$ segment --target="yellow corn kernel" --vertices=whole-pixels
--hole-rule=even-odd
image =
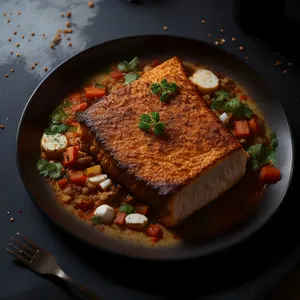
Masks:
[[[87,168],[87,175],[90,177],[102,174],[102,170],[100,165],[95,165],[95,166]]]

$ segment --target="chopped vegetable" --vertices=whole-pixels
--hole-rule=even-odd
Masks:
[[[161,227],[159,225],[155,224],[150,224],[146,230],[146,234],[151,237],[159,239],[160,238],[161,238],[163,233]],[[156,239],[155,241],[157,241]]]
[[[58,133],[63,133],[69,130],[70,126],[65,124],[52,124],[54,125],[50,125],[46,130],[45,128],[45,133],[48,135],[54,135]]]
[[[235,136],[238,138],[248,138],[250,135],[250,129],[247,121],[236,121],[234,122],[234,126]]]
[[[58,106],[57,108],[52,114],[50,118],[51,118],[51,123],[54,124],[59,124],[61,123],[63,119],[67,117],[67,115],[62,107],[63,106]]]
[[[114,221],[114,223],[121,226],[125,224],[125,219],[127,214],[124,212],[118,212]]]
[[[100,98],[106,95],[106,88],[92,87],[88,87],[90,88],[85,88],[85,94],[86,98],[91,99],[96,98]]]
[[[37,168],[40,172],[40,175],[44,177],[49,177],[55,179],[57,179],[61,177],[63,173],[62,169],[64,168],[60,162],[53,162],[53,163],[43,159],[39,159],[37,164]]]
[[[66,178],[64,178],[58,181],[58,186],[59,184],[60,189],[63,189],[67,186],[68,182]]]
[[[75,103],[80,103],[81,101],[81,94],[79,93],[74,93],[72,94],[68,97],[68,100],[74,104]]]
[[[149,206],[145,204],[139,203],[141,204],[137,204],[135,208],[136,208],[136,213],[143,214],[143,215],[147,215],[147,214],[149,210]]]
[[[260,173],[260,180],[261,180],[265,183],[275,183],[281,180],[281,175],[280,170],[272,166],[263,166]]]
[[[140,122],[138,125],[139,128],[144,131],[148,132],[151,128],[152,125],[153,127],[153,131],[156,136],[161,135],[165,133],[165,124],[162,122],[160,122],[160,116],[158,112],[153,112],[150,114],[142,114],[140,117]]]
[[[110,74],[112,78],[118,80],[123,79],[124,76],[123,73],[117,70],[117,71],[110,72],[112,73]]]
[[[89,220],[91,221],[93,225],[97,225],[102,224],[102,221],[100,216],[94,216]]]
[[[240,95],[239,99],[242,100],[247,100],[248,98],[248,96],[246,95]]]
[[[83,185],[85,184],[87,180],[87,176],[82,173],[84,172],[79,171],[75,171],[73,172],[69,172],[68,175],[68,179],[70,183],[79,185]]]
[[[263,144],[257,144],[250,146],[247,150],[247,151],[249,155],[253,170],[257,170],[263,166],[268,164],[273,165],[275,164],[275,150],[278,145],[278,140],[277,142],[276,134],[272,133],[270,136],[270,142],[269,146],[267,146]]]
[[[135,212],[135,208],[132,206],[128,204],[124,204],[120,206],[119,210],[120,212],[124,212],[128,215],[129,214],[131,214]]]
[[[64,166],[69,168],[73,166],[75,164],[77,157],[77,153],[78,151],[76,147],[75,146],[71,146],[67,148],[63,154],[63,164]]]
[[[138,57],[134,57],[130,62],[126,61],[124,61],[120,62],[117,66],[118,70],[122,72],[126,72],[135,71],[137,67],[139,62]]]
[[[165,103],[168,102],[169,99],[171,95],[175,94],[177,92],[178,88],[177,84],[174,82],[170,83],[165,79],[164,79],[160,82],[162,83],[155,83],[151,85],[151,89],[152,93],[156,95],[159,94],[161,102]]]
[[[125,85],[129,84],[133,82],[139,78],[140,78],[140,75],[137,73],[129,73],[125,75],[125,79],[124,83]]]
[[[98,175],[100,175],[102,172],[101,167],[100,165],[97,165],[87,168],[87,173],[88,177],[92,177]]]
[[[254,134],[259,134],[260,130],[258,125],[255,119],[256,118],[253,118],[249,120],[248,123],[251,130]]]
[[[72,107],[72,110],[76,112],[77,111],[83,111],[87,109],[87,102],[82,102],[84,103],[81,103]]]

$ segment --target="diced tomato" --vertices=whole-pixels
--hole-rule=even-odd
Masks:
[[[241,93],[241,89],[239,88],[237,88],[233,91],[235,91],[235,93]]]
[[[159,66],[157,65],[161,64],[160,60],[155,59],[155,61],[154,59],[151,63],[151,66],[154,67]]]
[[[114,71],[113,70],[110,74],[112,78],[118,80],[123,78],[124,77],[123,73],[117,70]]]
[[[162,237],[163,232],[160,226],[156,224],[150,224],[146,230],[146,234],[151,237],[155,238],[159,238],[158,239]]]
[[[244,95],[240,95],[239,99],[240,97],[240,100],[247,100],[248,98],[248,96],[243,94]]]
[[[64,178],[58,181],[58,186],[59,184],[60,189],[62,189],[66,187],[68,183],[67,179]]]
[[[77,111],[83,111],[87,109],[87,102],[83,102],[79,104],[72,107],[72,110],[76,112]]]
[[[236,121],[235,123],[234,121],[234,126],[235,136],[238,138],[246,138],[250,136],[250,129],[247,121]]]
[[[268,166],[270,165],[262,167],[260,174],[260,180],[261,180],[265,183],[275,183],[281,180],[281,174],[280,170],[272,166]]]
[[[143,215],[147,215],[149,209],[148,205],[144,204],[138,204],[135,206],[136,212],[136,213],[143,214]]]
[[[67,125],[76,127],[78,126],[78,122],[71,116],[70,116],[66,118],[61,122]]]
[[[68,167],[68,168],[72,166],[73,166],[76,161],[77,157],[77,153],[78,151],[76,147],[75,146],[71,146],[67,148],[63,154],[63,166]]]
[[[87,99],[100,98],[106,95],[106,88],[89,87],[87,88],[85,88],[85,94]]]
[[[256,118],[253,118],[249,120],[248,123],[250,128],[253,133],[258,134],[259,134],[260,130],[258,125],[255,119]]]
[[[86,183],[87,179],[87,177],[83,172],[79,171],[73,171],[68,173],[68,179],[70,183],[80,185],[84,185]]]
[[[118,212],[115,218],[114,223],[121,226],[125,224],[126,213],[124,212]]]
[[[81,94],[79,93],[74,93],[72,94],[68,97],[69,102],[70,101],[76,103],[80,103],[81,101]]]

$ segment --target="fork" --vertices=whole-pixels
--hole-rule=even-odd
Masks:
[[[18,238],[10,237],[10,241],[14,243],[8,243],[9,248],[5,249],[12,255],[20,262],[37,273],[41,275],[52,275],[57,277],[70,284],[82,294],[90,299],[95,300],[100,300],[101,298],[97,296],[92,292],[82,285],[74,282],[71,277],[66,274],[58,265],[55,258],[52,254],[38,246],[27,238],[22,236],[17,233]]]

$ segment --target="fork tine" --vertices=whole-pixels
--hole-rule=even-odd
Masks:
[[[18,235],[19,237],[30,246],[30,247],[36,251],[40,250],[40,246],[39,248],[35,243],[31,241],[27,238],[24,237],[19,234]]]
[[[25,243],[22,243],[18,240],[13,237],[10,237],[11,240],[22,247],[24,249],[30,254],[33,255],[35,254],[35,251]]]
[[[19,253],[23,255],[23,256],[31,261],[33,257],[31,254],[26,251],[19,249],[12,244],[10,243],[7,244],[14,249]]]
[[[25,264],[26,266],[30,266],[30,265],[27,259],[26,259],[21,255],[17,253],[16,253],[8,248],[6,248],[6,251],[16,258],[18,260]]]

